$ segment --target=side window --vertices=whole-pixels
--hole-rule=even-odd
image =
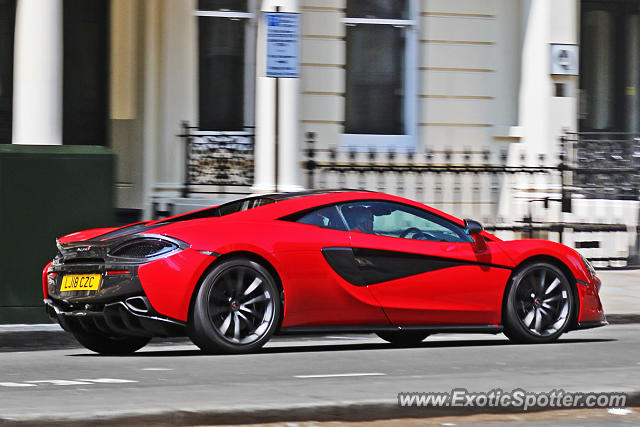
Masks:
[[[444,242],[471,242],[472,238],[465,233],[464,228],[445,219],[426,211],[402,204],[379,201],[359,201],[342,204],[340,208],[350,231],[360,232],[391,237]]]
[[[299,223],[313,225],[326,228],[343,231],[346,231],[344,222],[341,218],[336,206],[332,205],[314,210],[305,214],[294,221]]]
[[[227,203],[222,205],[217,208],[219,215],[217,216],[222,216],[238,212],[244,211],[267,204],[274,203],[274,200],[267,198],[256,197],[250,198],[241,199],[237,201]]]

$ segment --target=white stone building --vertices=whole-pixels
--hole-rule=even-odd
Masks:
[[[475,163],[485,160],[511,165],[556,166],[561,149],[560,138],[565,132],[640,132],[640,1],[634,0],[197,0],[0,0],[0,142],[20,144],[94,144],[110,146],[118,156],[116,191],[118,208],[150,218],[155,203],[163,205],[181,197],[185,166],[181,122],[186,121],[209,133],[255,134],[255,170],[253,184],[243,190],[258,192],[273,191],[278,167],[278,190],[304,189],[306,182],[301,163],[308,133],[313,131],[319,160],[328,160],[327,151],[396,151],[400,162],[405,152],[430,153],[434,162],[446,155],[454,164],[467,155]],[[436,184],[411,176],[402,182],[403,193],[455,213],[494,223],[512,223],[531,213],[540,221],[601,222],[636,224],[636,202],[574,200],[574,214],[561,214],[559,202],[546,209],[528,200],[559,196],[559,182],[538,176],[474,183],[474,177],[444,178]],[[301,20],[299,78],[279,81],[278,152],[275,159],[275,80],[265,76],[266,11],[299,12]],[[366,177],[359,182],[326,180],[323,184],[376,187],[377,177]],[[399,188],[390,177],[384,188],[393,193]],[[194,193],[193,199],[213,197]]]

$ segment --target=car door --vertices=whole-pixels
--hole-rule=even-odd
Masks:
[[[505,284],[511,272],[509,258],[492,242],[483,240],[479,245],[465,231],[464,227],[429,211],[400,203],[377,200],[361,200],[341,204],[339,208],[349,229],[351,248],[364,282],[381,305],[392,323],[396,325],[491,325],[500,323],[501,302]]]
[[[389,321],[383,310],[367,288],[356,281],[347,281],[343,276],[345,271],[348,280],[357,269],[355,263],[341,256],[349,249],[349,234],[336,206],[332,204],[291,215],[283,221],[279,221],[278,240],[273,246],[284,283],[285,293],[285,313],[282,328],[311,326],[352,325],[378,325],[389,326]],[[340,274],[328,263],[327,256],[332,260],[338,260]]]

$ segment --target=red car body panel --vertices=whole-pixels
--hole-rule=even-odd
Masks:
[[[283,288],[284,304],[282,327],[346,325],[499,325],[502,321],[503,297],[514,268],[532,258],[543,256],[563,264],[577,282],[576,288],[579,299],[578,322],[601,321],[604,315],[598,294],[599,280],[592,277],[576,251],[561,244],[540,240],[503,241],[486,232],[481,233],[488,241],[479,243],[452,243],[405,239],[329,229],[282,220],[285,216],[316,207],[352,200],[383,200],[401,203],[425,210],[464,227],[462,220],[416,202],[385,194],[355,191],[329,193],[292,198],[223,216],[172,222],[170,218],[147,223],[151,228],[150,233],[172,237],[188,244],[188,248],[170,256],[139,266],[138,273],[142,286],[154,309],[162,315],[185,322],[188,318],[190,302],[198,284],[209,267],[221,257],[240,252],[261,258],[273,267]],[[326,248],[359,248],[388,251],[447,260],[453,264],[448,267],[365,286],[357,286],[347,281],[331,267],[321,252]],[[91,240],[115,228],[79,231],[59,239],[61,243]],[[42,276],[46,295],[47,266]]]
[[[588,322],[604,320],[604,313],[599,296],[600,280],[596,277],[592,278],[577,251],[559,243],[544,240],[524,239],[500,243],[504,250],[513,259],[514,265],[518,265],[529,259],[542,256],[555,258],[567,267],[577,282],[578,300],[579,305],[578,322]]]
[[[267,223],[231,220],[235,214],[227,217],[194,220],[194,227],[179,223],[158,228],[153,232],[167,234],[191,243],[193,249],[210,251],[220,254],[239,252],[255,254],[264,259],[272,265],[280,277],[284,292],[285,305],[282,327],[342,324],[388,324],[388,320],[367,288],[355,287],[341,279],[322,258],[321,249],[330,246],[349,246],[348,234],[344,232],[278,220],[273,220]],[[189,300],[182,299],[174,302],[176,309]],[[255,242],[257,235],[261,244],[247,242]],[[167,312],[163,312],[154,306],[161,313],[171,317]],[[260,207],[265,210],[269,206]]]
[[[157,312],[171,318],[187,322],[188,317],[189,303],[194,290],[201,276],[213,260],[210,255],[203,254],[190,248],[171,256],[154,261],[139,267],[138,272],[142,286],[151,304]]]

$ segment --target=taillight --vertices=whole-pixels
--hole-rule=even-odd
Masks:
[[[107,276],[114,275],[123,275],[131,273],[127,270],[108,270],[106,273]]]

